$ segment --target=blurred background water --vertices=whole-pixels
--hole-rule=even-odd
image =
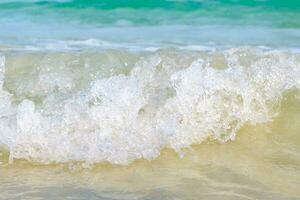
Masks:
[[[102,41],[131,44],[150,45],[161,43],[172,45],[184,45],[188,44],[207,45],[263,45],[299,47],[300,2],[296,0],[215,0],[208,1],[204,0],[123,0],[119,1],[115,0],[55,0],[43,1],[39,0],[33,1],[27,0],[1,0],[0,5],[0,38],[3,44],[22,44],[43,42],[37,40],[75,40],[98,39]]]

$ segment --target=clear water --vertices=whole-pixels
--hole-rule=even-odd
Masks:
[[[299,199],[300,175],[300,42],[300,1],[263,0],[163,1],[154,0],[150,1],[126,0],[122,1],[70,0],[43,1],[35,0],[1,0],[0,5],[0,199],[231,199]]]
[[[20,1],[13,1],[2,0],[0,4],[0,21],[1,29],[0,36],[3,44],[29,44],[33,45],[38,43],[44,47],[50,42],[51,44],[58,39],[60,43],[69,40],[85,41],[89,39],[94,39],[120,45],[136,44],[156,47],[159,43],[171,45],[256,45],[299,47],[300,5],[299,0],[214,0],[210,1],[200,0],[185,0],[181,1],[171,0],[148,0],[144,1],[136,0],[101,0],[80,0]]]

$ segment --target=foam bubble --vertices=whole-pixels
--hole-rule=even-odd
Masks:
[[[190,145],[200,143],[209,138],[225,142],[229,140],[234,140],[239,129],[247,123],[263,123],[271,120],[277,114],[281,97],[284,92],[293,89],[300,89],[300,69],[299,55],[291,53],[276,51],[265,52],[259,49],[247,48],[237,48],[219,52],[201,52],[161,51],[139,55],[125,55],[129,57],[139,58],[130,66],[126,65],[109,76],[91,76],[85,72],[74,67],[87,69],[86,62],[90,63],[91,56],[84,54],[85,61],[76,61],[81,54],[73,54],[66,56],[50,58],[60,60],[52,63],[61,63],[64,73],[58,73],[62,68],[53,66],[50,71],[38,66],[31,68],[33,72],[37,71],[40,73],[30,73],[32,79],[40,80],[35,83],[35,92],[31,92],[29,87],[23,92],[15,93],[21,88],[15,85],[9,85],[9,79],[19,77],[16,70],[13,75],[9,71],[4,75],[4,57],[1,58],[1,94],[0,121],[0,142],[10,153],[11,160],[21,158],[45,163],[56,162],[82,161],[92,163],[107,161],[112,163],[123,164],[129,163],[137,159],[143,158],[151,160],[158,157],[162,148],[172,148],[179,152]],[[110,59],[115,64],[115,59],[119,58],[120,53],[111,52]],[[5,77],[11,93],[3,90],[3,77]],[[65,65],[64,62],[70,62],[70,56],[75,65]],[[80,81],[89,84],[79,86]],[[12,96],[19,101],[13,101]],[[97,72],[102,69],[97,67]],[[21,84],[27,84],[25,80]]]

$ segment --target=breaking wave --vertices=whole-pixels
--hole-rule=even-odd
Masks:
[[[15,159],[25,159],[42,163],[80,161],[95,163],[106,161],[116,164],[127,164],[137,159],[155,159],[163,148],[171,148],[178,152],[194,144],[198,144],[208,139],[223,142],[234,140],[238,130],[246,124],[264,123],[272,120],[280,110],[280,101],[284,93],[291,90],[298,90],[300,86],[300,54],[293,52],[274,50],[269,51],[248,47],[242,47],[224,50],[198,51],[168,49],[151,52],[142,52],[136,53],[124,50],[57,52],[14,52],[3,54],[0,58],[0,145],[9,153],[10,163]]]

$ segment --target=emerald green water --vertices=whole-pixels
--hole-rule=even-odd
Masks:
[[[32,44],[34,40],[43,39],[67,40],[71,39],[85,40],[90,38],[112,42],[133,43],[137,41],[144,44],[148,43],[197,44],[205,45],[209,44],[226,45],[257,45],[298,47],[300,42],[300,2],[296,0],[267,0],[263,1],[257,0],[240,0],[236,1],[222,0],[214,0],[210,1],[198,0],[187,1],[165,0],[141,1],[137,0],[109,1],[84,0],[30,1],[24,1],[5,0],[0,3],[0,41],[4,44]]]
[[[184,24],[191,24],[195,25],[202,24],[213,24],[225,21],[231,24],[235,24],[239,23],[251,25],[258,24],[290,28],[297,28],[300,24],[299,20],[300,2],[296,0],[268,0],[264,1],[254,0],[240,0],[236,1],[230,0],[195,1],[184,0],[186,1],[150,0],[141,1],[139,0],[124,0],[120,1],[114,0],[110,1],[106,0],[101,1],[97,0],[74,0],[72,1],[3,1],[0,8],[2,17],[23,16],[35,21],[50,21],[56,19],[63,21],[82,23],[91,23],[94,25],[110,25],[115,23],[119,20],[128,20],[135,25]]]

